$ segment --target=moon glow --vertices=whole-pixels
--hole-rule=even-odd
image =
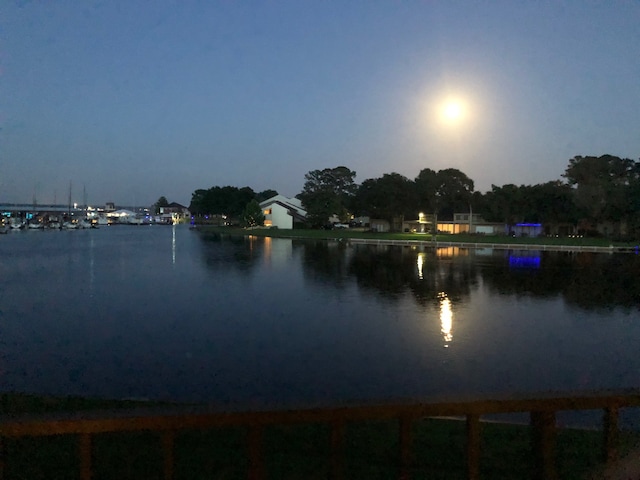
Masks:
[[[443,103],[441,112],[442,118],[448,123],[456,123],[460,122],[463,118],[465,113],[465,109],[463,103],[458,100],[449,100]]]

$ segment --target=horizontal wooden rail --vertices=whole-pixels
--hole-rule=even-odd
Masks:
[[[399,421],[401,478],[409,479],[413,459],[411,449],[411,425],[413,420],[426,417],[465,417],[467,424],[467,463],[468,479],[478,479],[481,444],[481,415],[529,411],[534,434],[532,440],[538,469],[535,478],[555,478],[554,452],[555,418],[557,412],[571,410],[603,410],[604,459],[611,462],[616,458],[618,435],[618,413],[620,408],[640,406],[640,389],[617,391],[586,392],[567,394],[546,394],[534,396],[511,396],[499,398],[433,399],[411,402],[324,408],[259,411],[218,411],[211,407],[182,407],[141,410],[86,412],[40,416],[0,417],[0,447],[4,438],[71,434],[78,435],[81,479],[90,480],[92,470],[92,435],[110,432],[155,431],[160,433],[164,459],[164,479],[173,479],[173,451],[176,432],[189,429],[207,429],[232,426],[248,427],[247,447],[250,463],[248,475],[252,480],[265,478],[263,451],[263,429],[269,425],[306,424],[317,423],[331,425],[331,469],[333,478],[342,478],[345,423],[360,421],[394,419]],[[0,448],[0,478],[4,459]]]

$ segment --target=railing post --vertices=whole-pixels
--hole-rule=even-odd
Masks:
[[[174,472],[174,445],[175,431],[164,431],[161,438],[163,454],[163,462],[164,466],[163,470],[164,474],[164,480],[173,480]]]
[[[530,413],[531,419],[534,461],[534,478],[538,480],[553,480],[557,479],[557,474],[555,462],[555,412],[543,411],[534,411]]]
[[[331,423],[331,470],[330,475],[333,480],[340,480],[344,478],[344,432],[345,434],[344,422],[340,420],[337,420]]]
[[[248,480],[261,480],[265,478],[265,474],[263,452],[263,426],[250,426],[248,434],[249,464]]]
[[[81,480],[91,480],[92,474],[92,441],[91,434],[87,433],[83,433],[79,435],[79,444],[80,466],[80,476]]]
[[[400,480],[408,480],[411,478],[412,456],[412,418],[407,416],[402,416],[399,420],[399,432],[400,454]]]
[[[467,441],[466,445],[467,467],[467,478],[470,480],[478,480],[480,476],[479,464],[480,462],[481,436],[481,431],[480,416],[476,414],[468,414],[466,418],[466,431]]]
[[[618,458],[618,449],[619,435],[618,424],[619,410],[617,406],[609,406],[604,409],[603,422],[603,455],[605,463],[610,464]]]
[[[4,480],[5,476],[5,462],[6,458],[5,443],[5,439],[1,437],[0,438],[0,480]]]

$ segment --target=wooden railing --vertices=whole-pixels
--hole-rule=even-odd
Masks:
[[[31,436],[78,435],[78,445],[80,476],[82,480],[92,479],[93,435],[110,432],[156,431],[160,435],[164,458],[163,462],[164,480],[174,478],[174,440],[177,432],[190,429],[207,429],[234,426],[248,427],[246,444],[249,461],[248,478],[258,480],[266,477],[263,450],[263,432],[266,426],[300,424],[329,424],[332,433],[327,440],[331,445],[330,465],[332,478],[344,478],[344,452],[345,424],[352,422],[397,419],[399,423],[400,465],[400,479],[410,479],[412,452],[412,422],[427,417],[461,417],[466,419],[466,454],[467,478],[478,480],[481,448],[481,415],[521,412],[529,412],[536,469],[533,477],[546,480],[557,478],[555,456],[556,413],[560,411],[603,410],[603,460],[610,463],[617,458],[619,430],[618,417],[620,408],[640,406],[640,390],[592,392],[559,395],[549,394],[527,397],[456,399],[441,399],[410,403],[290,410],[222,412],[203,407],[186,407],[145,411],[137,410],[101,412],[85,412],[81,414],[60,414],[38,418],[25,416],[17,418],[1,417],[0,422],[0,449],[4,439]],[[12,460],[2,455],[0,466],[0,478],[3,478],[4,464]]]

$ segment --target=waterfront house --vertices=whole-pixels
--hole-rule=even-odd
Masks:
[[[265,217],[264,225],[267,227],[273,227],[281,229],[293,229],[296,223],[302,223],[306,221],[306,213],[300,200],[296,198],[288,198],[282,195],[277,195],[259,203]]]
[[[158,217],[160,223],[168,223],[173,224],[180,223],[186,221],[190,218],[190,212],[188,208],[176,202],[172,202],[167,205],[159,207],[159,213]]]

